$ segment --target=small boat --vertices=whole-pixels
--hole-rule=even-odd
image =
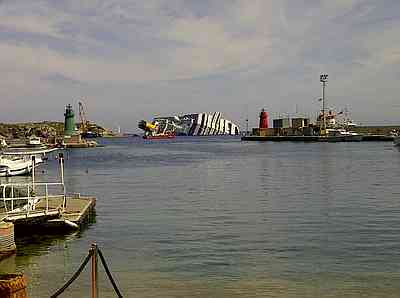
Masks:
[[[11,176],[23,175],[28,174],[32,171],[33,165],[32,156],[27,157],[13,156],[0,156],[0,177]],[[35,167],[44,162],[40,157],[39,157],[35,157]]]
[[[329,136],[331,140],[331,141],[350,142],[358,142],[362,141],[363,136],[361,134],[343,129],[327,129],[328,138]]]
[[[82,138],[96,138],[100,137],[100,134],[96,132],[90,131],[85,131],[87,132],[82,132],[81,134]]]

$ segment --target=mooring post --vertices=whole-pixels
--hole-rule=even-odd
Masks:
[[[96,243],[92,243],[94,244],[91,244],[92,257],[91,258],[91,298],[98,298],[98,268],[97,264],[98,248]]]

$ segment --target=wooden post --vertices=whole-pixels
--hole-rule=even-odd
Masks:
[[[92,253],[91,264],[91,298],[98,298],[98,278],[97,251],[97,244],[95,243],[94,242],[91,246]]]

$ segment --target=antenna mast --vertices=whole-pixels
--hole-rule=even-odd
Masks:
[[[322,135],[326,135],[326,123],[325,102],[325,89],[328,78],[328,75],[326,74],[321,74],[320,77],[320,81],[322,84],[322,112],[323,120],[321,133]]]

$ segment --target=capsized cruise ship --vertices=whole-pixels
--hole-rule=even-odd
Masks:
[[[224,118],[220,112],[214,112],[212,113],[203,113],[179,115],[167,117],[158,117],[154,118],[153,123],[157,125],[159,133],[180,135],[183,136],[199,136],[206,135],[204,136],[215,135],[240,135],[240,127],[231,121]]]

